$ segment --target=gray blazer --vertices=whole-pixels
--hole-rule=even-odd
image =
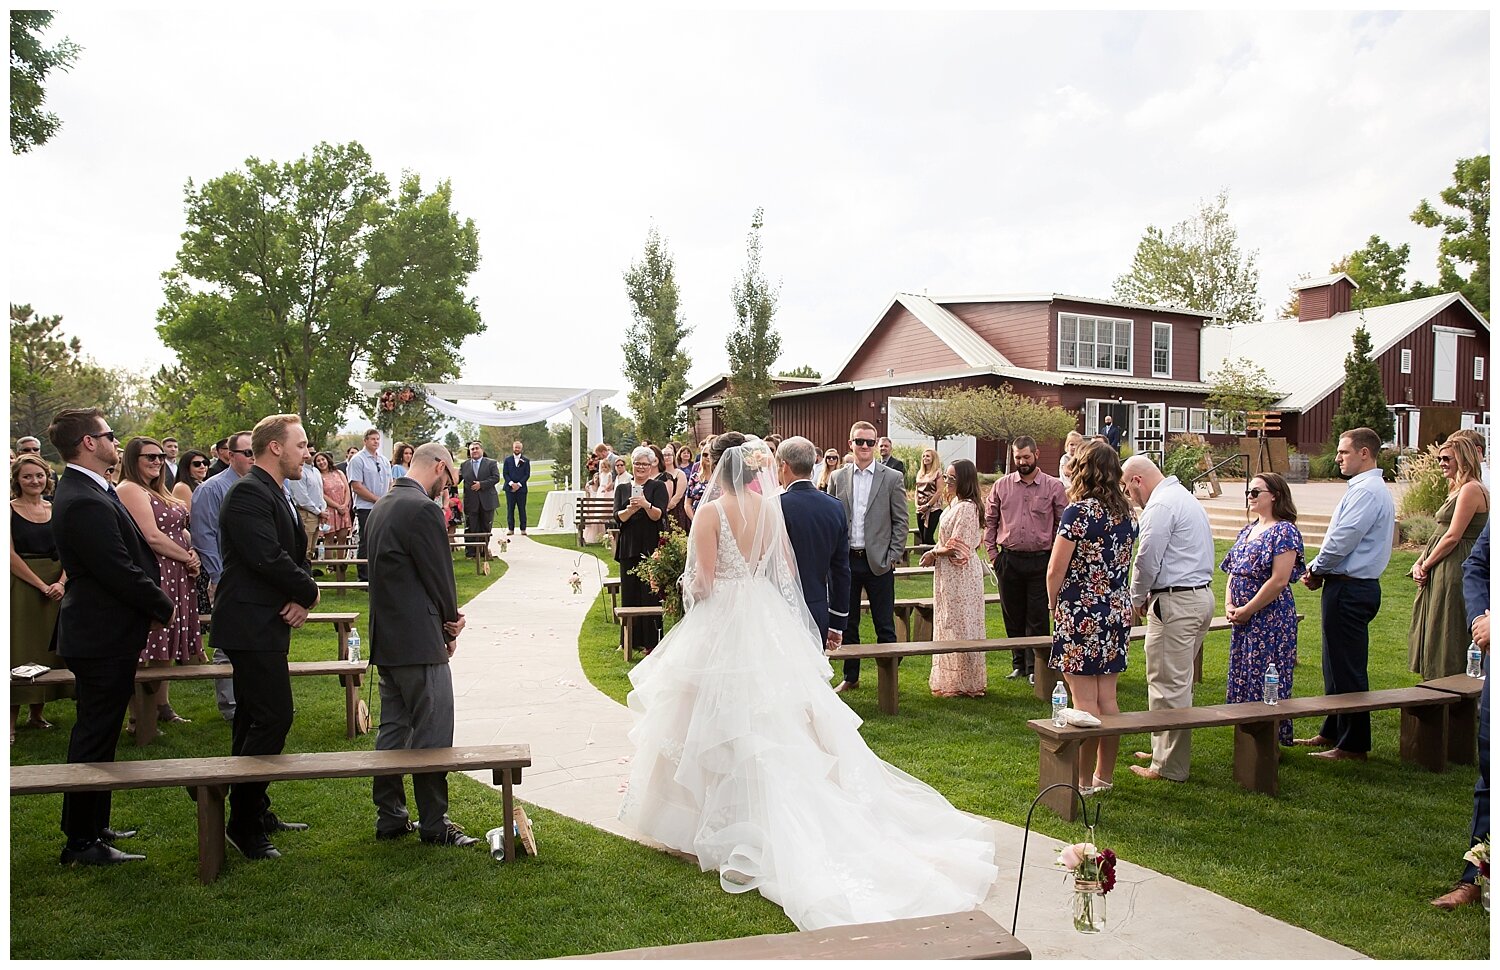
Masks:
[[[868,567],[873,574],[883,575],[900,561],[905,549],[908,529],[908,514],[904,475],[876,460],[872,465],[875,475],[864,520],[864,545]],[[853,464],[837,469],[829,483],[829,494],[843,502],[847,520],[852,525],[854,521],[852,502],[852,484]]]
[[[371,642],[369,661],[383,667],[449,663],[442,624],[459,619],[453,565],[441,508],[429,499],[414,479],[397,479],[371,512],[365,526],[367,533]]]

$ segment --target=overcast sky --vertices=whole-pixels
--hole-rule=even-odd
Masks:
[[[1373,233],[1412,245],[1411,278],[1434,281],[1437,233],[1409,222],[1409,212],[1450,184],[1454,160],[1490,151],[1489,13],[648,13],[434,12],[414,4],[399,8],[180,10],[62,9],[48,38],[68,36],[85,48],[73,71],[50,80],[48,105],[65,123],[51,143],[10,161],[10,300],[64,316],[64,328],[103,364],[154,368],[172,357],[154,334],[161,284],[183,232],[183,187],[240,167],[247,156],[289,161],[321,142],[360,141],[394,184],[403,168],[453,183],[456,210],[479,226],[481,266],[468,285],[489,328],[463,345],[465,382],[620,388],[619,346],[630,316],[621,277],[655,223],[675,257],[692,358],[691,387],[726,369],[724,339],[733,321],[729,290],[742,265],[751,213],[765,206],[763,269],[781,284],[782,369],[808,364],[831,376],[896,291],[962,294],[1048,291],[1107,297],[1147,225],[1171,226],[1224,187],[1244,248],[1259,251],[1263,300],[1272,314],[1298,274],[1318,274]]]

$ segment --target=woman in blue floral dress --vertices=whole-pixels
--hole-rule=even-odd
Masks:
[[[1219,567],[1230,576],[1226,597],[1226,617],[1233,623],[1226,695],[1229,703],[1262,702],[1267,665],[1274,662],[1279,676],[1279,698],[1290,698],[1297,655],[1298,624],[1292,588],[1305,571],[1303,538],[1295,524],[1297,513],[1286,480],[1277,473],[1265,473],[1253,479],[1246,498],[1255,520],[1244,527]],[[1281,745],[1291,746],[1293,737],[1291,720],[1281,720],[1277,729]]]
[[[1104,442],[1090,441],[1078,449],[1070,466],[1069,504],[1062,513],[1046,576],[1049,605],[1056,625],[1049,667],[1062,673],[1070,695],[1072,707],[1098,715],[1118,714],[1116,687],[1119,674],[1124,671],[1132,612],[1128,576],[1138,529],[1121,486],[1122,474],[1118,453]],[[1119,740],[1114,737],[1083,742],[1079,760],[1079,787],[1086,793],[1111,788]]]

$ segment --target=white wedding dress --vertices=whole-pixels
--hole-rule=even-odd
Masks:
[[[829,688],[831,672],[789,563],[774,481],[762,472],[764,503],[780,536],[753,565],[742,551],[720,502],[712,515],[694,519],[694,548],[710,548],[697,526],[716,523],[717,541],[710,581],[679,623],[632,672],[628,706],[640,716],[630,735],[636,749],[629,786],[618,816],[636,831],[672,848],[696,855],[703,870],[717,869],[726,892],[756,890],[780,905],[800,930],[966,911],[982,902],[997,876],[993,843],[984,822],[957,811],[933,788],[877,758],[858,732],[860,720]],[[692,557],[686,583],[694,582]]]

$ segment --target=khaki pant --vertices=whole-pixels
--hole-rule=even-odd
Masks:
[[[1148,601],[1145,647],[1148,706],[1151,711],[1187,708],[1193,705],[1194,660],[1201,650],[1215,611],[1215,599],[1211,586],[1198,590],[1153,595]],[[1185,781],[1189,774],[1191,730],[1153,733],[1151,768],[1169,780]]]
[[[299,507],[297,511],[307,535],[308,547],[307,555],[310,560],[316,556],[316,548],[320,534],[318,529],[321,521],[320,516]]]

